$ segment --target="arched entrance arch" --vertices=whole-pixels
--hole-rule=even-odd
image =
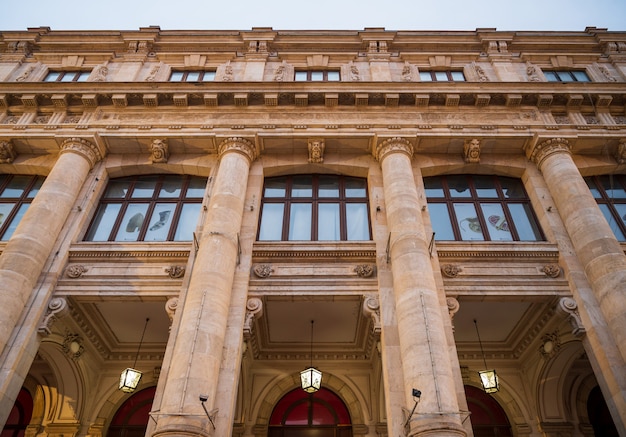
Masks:
[[[142,390],[134,394],[125,401],[116,412],[112,420],[108,430],[107,437],[144,437],[148,423],[150,410],[151,410],[155,394],[156,387],[154,386]]]
[[[510,423],[504,410],[494,398],[477,387],[466,385],[465,392],[469,410],[471,413],[471,420],[473,432],[475,437],[505,437],[513,435]]]
[[[339,396],[324,387],[317,392],[309,394],[297,387],[285,395],[276,405],[270,418],[268,437],[352,437],[352,429],[350,416],[347,408]]]
[[[289,392],[300,387],[300,377],[299,373],[295,373],[285,378],[278,381],[274,381],[268,385],[269,389],[264,395],[257,408],[255,428],[261,432],[265,433],[265,429],[269,426],[271,415],[279,401]],[[339,397],[346,406],[351,419],[352,426],[352,430],[365,434],[367,429],[365,422],[364,413],[362,405],[363,402],[350,387],[346,382],[335,376],[324,372],[323,387],[330,390]]]
[[[33,409],[33,399],[30,393],[26,389],[22,388],[17,396],[16,401],[8,417],[6,424],[0,433],[0,437],[20,437],[25,435],[25,431],[31,420]]]

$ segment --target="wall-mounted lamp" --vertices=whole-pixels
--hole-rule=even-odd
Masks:
[[[413,388],[412,391],[412,396],[414,401],[414,405],[410,413],[409,413],[404,425],[405,429],[407,427],[411,419],[414,414],[421,397],[421,391],[417,389]]]
[[[118,389],[124,392],[129,393],[133,392],[137,387],[139,383],[142,376],[142,372],[135,369],[136,364],[144,337],[149,319],[150,318],[146,318],[146,319],[142,335],[139,344],[136,356],[132,367],[127,368],[121,373],[119,385]]]
[[[301,377],[301,386],[304,391],[308,393],[313,393],[319,390],[321,386],[322,372],[314,368],[312,363],[313,349],[313,332],[314,320],[311,320],[311,328],[310,351],[310,367],[304,370],[300,373]]]
[[[489,394],[494,393],[499,391],[499,383],[497,375],[495,369],[490,370],[482,370],[478,372],[483,386],[484,391]],[[479,333],[476,319],[474,319],[474,322],[476,329],[477,334],[485,368],[487,368],[486,360],[482,345],[481,339]]]

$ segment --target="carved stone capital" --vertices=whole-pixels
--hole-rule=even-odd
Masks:
[[[154,139],[151,144],[149,148],[150,154],[151,154],[150,159],[152,163],[167,163],[169,156],[169,147],[166,139]]]
[[[254,320],[260,318],[263,313],[263,304],[261,298],[249,298],[246,304],[246,316],[245,316],[243,332],[245,338],[250,338],[252,334],[253,328],[253,324]]]
[[[557,307],[557,312],[566,317],[569,321],[572,328],[572,332],[574,336],[579,337],[583,336],[586,331],[582,323],[582,321],[578,312],[578,308],[577,304],[575,300],[569,297],[564,297],[559,300]]]
[[[61,145],[61,154],[71,152],[76,153],[84,157],[89,163],[91,168],[103,158],[102,154],[97,146],[85,139],[73,137],[75,138],[69,138],[63,141]]]
[[[69,310],[68,305],[66,299],[58,297],[54,297],[56,298],[51,299],[48,305],[47,312],[42,322],[38,328],[38,332],[42,335],[46,336],[50,334],[52,329],[52,325],[57,318],[62,317],[68,314]]]
[[[379,162],[383,160],[389,154],[398,152],[407,154],[411,159],[414,152],[413,146],[411,142],[403,138],[399,137],[393,137],[385,140],[378,144],[376,148],[374,153],[376,158]]]
[[[615,158],[618,164],[622,164],[626,163],[626,139],[621,139],[616,152]]]
[[[10,140],[0,140],[0,164],[7,163],[12,163],[17,155],[14,149],[13,144]]]
[[[241,154],[247,157],[250,163],[251,163],[256,159],[257,155],[256,148],[254,144],[247,139],[239,137],[230,137],[221,142],[218,147],[218,155],[221,160],[225,154],[231,152],[236,152]]]
[[[470,140],[466,140],[464,144],[464,159],[466,163],[480,163],[480,140],[475,138]]]
[[[375,334],[381,334],[380,306],[379,301],[377,296],[373,295],[366,295],[364,298],[362,310],[365,317],[370,317],[373,323],[373,327],[372,329]]]
[[[540,170],[542,164],[547,157],[556,153],[564,153],[571,154],[571,147],[568,140],[563,138],[553,138],[544,141],[527,150],[527,155],[530,160],[536,164]]]
[[[318,139],[313,139],[308,141],[308,148],[309,156],[308,163],[322,163],[324,159],[325,144],[324,140]]]
[[[165,309],[167,314],[170,321],[170,328],[176,311],[178,307],[179,300],[178,297],[172,297],[167,300],[167,301],[165,305]]]

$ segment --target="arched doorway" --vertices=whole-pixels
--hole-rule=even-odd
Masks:
[[[117,411],[109,427],[107,437],[144,437],[149,419],[149,413],[151,409],[155,394],[156,387],[150,387],[136,393],[126,400]]]
[[[482,390],[476,387],[470,386],[465,386],[465,393],[468,405],[473,431],[475,437],[508,437],[513,435],[509,421],[503,409],[493,397],[487,394]]]
[[[31,394],[26,389],[22,388],[19,393],[15,403],[9,415],[6,423],[3,429],[0,433],[0,437],[21,437],[25,435],[25,431],[31,420],[33,409],[33,400]]]
[[[309,394],[298,388],[286,394],[275,406],[270,418],[268,437],[352,437],[352,427],[348,409],[342,400],[332,391],[323,388],[313,394]]]
[[[587,407],[588,417],[596,436],[611,437],[618,437],[618,433],[609,411],[607,404],[602,394],[599,386],[597,386],[591,390],[587,402]]]

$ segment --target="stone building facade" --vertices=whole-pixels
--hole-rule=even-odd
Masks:
[[[626,435],[626,33],[591,28],[576,32],[439,31],[278,31],[267,27],[243,31],[170,31],[151,26],[134,31],[59,31],[41,27],[0,33],[0,422],[3,436],[349,436],[559,436]],[[311,365],[322,372],[321,390],[309,396],[300,389],[300,371]],[[144,373],[133,393],[117,390],[121,372],[129,366]],[[477,371],[496,369],[500,390],[485,394]]]

